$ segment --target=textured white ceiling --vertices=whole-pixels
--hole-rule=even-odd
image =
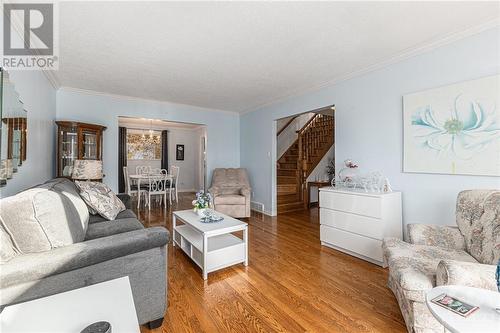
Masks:
[[[60,85],[70,87],[142,98],[168,101],[237,112],[244,112],[298,92],[338,80],[454,34],[499,19],[499,2],[215,2],[92,2],[60,2],[60,70],[55,73]]]

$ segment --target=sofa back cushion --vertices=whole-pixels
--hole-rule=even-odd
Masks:
[[[494,190],[468,190],[460,192],[457,199],[456,216],[456,221],[458,226],[466,241],[466,249],[475,259],[484,264],[496,264],[500,258],[500,191]]]
[[[250,188],[250,186],[247,174],[246,169],[242,168],[216,168],[213,173],[212,186],[215,186],[220,189],[221,194],[229,195],[233,195],[240,194],[242,188]]]
[[[18,252],[12,240],[10,235],[5,228],[3,222],[0,217],[0,263],[2,263],[6,262],[15,257],[18,253]]]
[[[80,242],[84,240],[89,218],[88,212],[83,201],[76,197],[69,184],[63,184],[67,181],[52,181],[27,190],[13,196],[1,199],[0,204],[0,217],[8,230],[19,251],[23,253],[42,252],[58,247]]]
[[[89,218],[90,218],[90,209],[80,195],[78,187],[76,186],[74,182],[66,178],[58,178],[47,181],[44,185],[51,185],[51,190],[55,191],[60,194],[64,196],[73,204],[75,209],[78,216],[78,220],[81,224],[85,231],[87,230]]]

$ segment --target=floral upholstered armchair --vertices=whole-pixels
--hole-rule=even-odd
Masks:
[[[497,290],[495,275],[496,265],[500,257],[500,190],[467,190],[459,193],[456,208],[456,221],[457,227],[419,224],[408,224],[408,243],[394,238],[388,238],[384,240],[383,245],[384,259],[389,268],[389,278],[388,285],[395,295],[398,302],[409,332],[414,333],[445,332],[444,327],[432,316],[425,303],[425,295],[428,290],[439,285],[463,285],[493,290]]]

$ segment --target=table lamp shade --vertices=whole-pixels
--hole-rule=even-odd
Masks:
[[[74,162],[72,174],[72,179],[79,180],[99,180],[103,178],[103,170],[102,161],[98,160],[75,160]]]

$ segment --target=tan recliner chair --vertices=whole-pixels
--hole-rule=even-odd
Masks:
[[[224,214],[237,218],[250,217],[250,207],[251,189],[246,171],[246,169],[240,168],[218,168],[214,170],[212,178],[212,185],[208,192],[212,195],[215,210]]]

